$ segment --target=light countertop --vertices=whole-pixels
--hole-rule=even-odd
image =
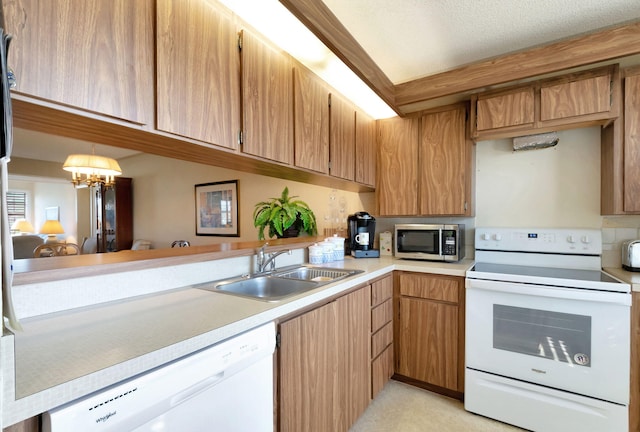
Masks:
[[[464,277],[474,262],[470,260],[450,263],[398,260],[391,257],[382,257],[378,259],[354,259],[349,257],[343,261],[325,264],[332,267],[364,270],[360,274],[275,303],[266,302],[198,289],[191,286],[42,316],[22,321],[24,332],[2,337],[3,391],[4,402],[3,419],[5,425],[12,424],[184,356],[265,323],[273,321],[311,305],[326,300],[395,270],[442,274]]]
[[[630,284],[632,292],[640,292],[640,272],[631,272],[618,267],[607,267],[602,269],[603,270],[613,276],[625,282]]]

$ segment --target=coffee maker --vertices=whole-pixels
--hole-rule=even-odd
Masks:
[[[358,212],[348,216],[347,223],[347,240],[345,244],[345,254],[358,258],[365,257],[379,257],[379,250],[373,248],[375,236],[375,218],[366,212]]]

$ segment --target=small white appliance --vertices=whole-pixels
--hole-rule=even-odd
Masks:
[[[469,411],[534,431],[548,432],[585,431],[627,432],[628,428],[630,331],[630,286],[601,271],[601,232],[597,230],[571,229],[501,228],[475,228],[476,266],[466,274],[466,333],[465,408]]]

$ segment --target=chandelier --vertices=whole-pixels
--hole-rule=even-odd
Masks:
[[[98,184],[102,184],[108,187],[114,185],[115,181],[115,177],[122,174],[121,168],[116,160],[111,158],[100,156],[93,154],[89,155],[85,154],[70,154],[63,165],[63,169],[72,173],[72,182],[75,187],[92,186]]]

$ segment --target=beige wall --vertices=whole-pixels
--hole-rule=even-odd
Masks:
[[[603,225],[600,213],[600,128],[592,127],[558,132],[559,142],[557,146],[549,148],[516,152],[512,151],[512,139],[478,142],[476,146],[476,226],[533,227],[568,227],[599,228]]]
[[[334,191],[329,188],[234,171],[226,169],[143,154],[119,160],[124,175],[133,178],[134,222],[134,238],[151,240],[154,248],[169,247],[174,240],[188,240],[193,246],[213,243],[257,240],[257,230],[253,225],[252,213],[256,203],[280,195],[285,186],[289,187],[290,195],[298,195],[301,200],[307,202],[316,215],[320,232],[326,227],[332,227],[331,221],[324,219],[331,216],[331,195],[335,196],[337,202],[344,200],[344,212],[337,212],[340,219],[345,220],[347,215],[360,210],[373,211],[374,199],[372,193],[360,195],[352,192]],[[239,180],[239,202],[240,237],[195,236],[195,216],[194,185],[227,180]]]

